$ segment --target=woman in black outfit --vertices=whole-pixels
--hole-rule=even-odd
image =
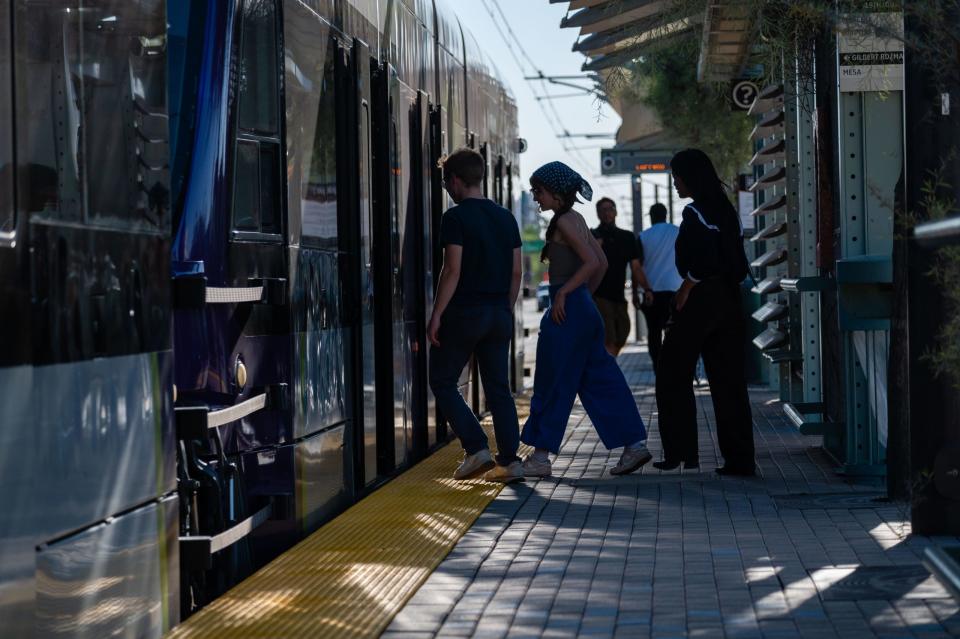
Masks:
[[[707,155],[698,149],[687,149],[676,154],[670,162],[678,196],[694,200],[684,209],[676,246],[676,266],[684,282],[675,295],[659,358],[656,385],[660,432],[664,450],[664,460],[653,464],[658,468],[669,471],[683,464],[686,469],[699,466],[696,407],[692,383],[698,356],[703,358],[716,417],[717,437],[725,465],[715,470],[720,475],[753,476],[755,471],[752,419],[745,377],[745,325],[740,296],[740,284],[750,272],[743,247],[743,233],[738,214],[727,197],[723,185]]]

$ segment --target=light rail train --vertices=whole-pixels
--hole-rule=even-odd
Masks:
[[[487,158],[486,194],[516,212],[519,140],[515,102],[474,38],[438,0],[0,0],[0,451],[0,635],[15,637],[157,636],[450,437],[428,388],[425,329],[439,268],[438,221],[448,202],[436,161],[455,147],[472,146]],[[518,316],[511,357],[514,388],[522,386],[523,340]],[[474,368],[461,381],[474,411],[483,413],[484,401]]]

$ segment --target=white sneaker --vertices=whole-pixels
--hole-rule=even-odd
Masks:
[[[483,473],[495,467],[495,463],[489,449],[482,449],[474,454],[465,456],[461,463],[454,473],[454,479],[459,480],[463,480],[475,478],[479,476]]]
[[[619,475],[632,473],[637,470],[652,459],[652,456],[646,447],[642,447],[634,448],[626,447],[623,452],[617,465],[610,470],[611,475]]]
[[[532,455],[528,455],[522,463],[522,468],[524,476],[529,477],[549,477],[552,473],[552,465],[550,461],[540,461],[535,459]]]
[[[521,463],[516,461],[506,466],[497,465],[491,470],[486,473],[483,477],[485,481],[502,483],[506,484],[524,480],[524,471]]]

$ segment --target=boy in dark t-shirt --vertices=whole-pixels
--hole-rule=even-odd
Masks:
[[[457,204],[443,215],[440,231],[440,241],[444,248],[444,258],[433,313],[426,332],[431,343],[430,384],[440,409],[461,441],[466,456],[454,474],[455,479],[471,479],[485,472],[484,479],[505,483],[522,480],[523,471],[516,453],[519,445],[519,423],[508,380],[510,343],[513,333],[512,309],[519,291],[521,276],[521,242],[518,225],[511,213],[483,196],[482,187],[485,165],[481,155],[469,149],[461,149],[448,156],[443,164],[444,187]],[[471,355],[476,357],[487,401],[493,417],[498,453],[494,462],[485,433],[457,389],[458,380]]]

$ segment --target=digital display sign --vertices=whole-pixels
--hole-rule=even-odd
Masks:
[[[660,162],[646,162],[644,163],[639,163],[635,165],[634,170],[636,173],[655,172],[660,173],[669,171],[669,167],[666,163]]]
[[[601,170],[603,175],[662,173],[670,171],[669,162],[673,154],[670,150],[646,150],[613,148],[601,150]]]

